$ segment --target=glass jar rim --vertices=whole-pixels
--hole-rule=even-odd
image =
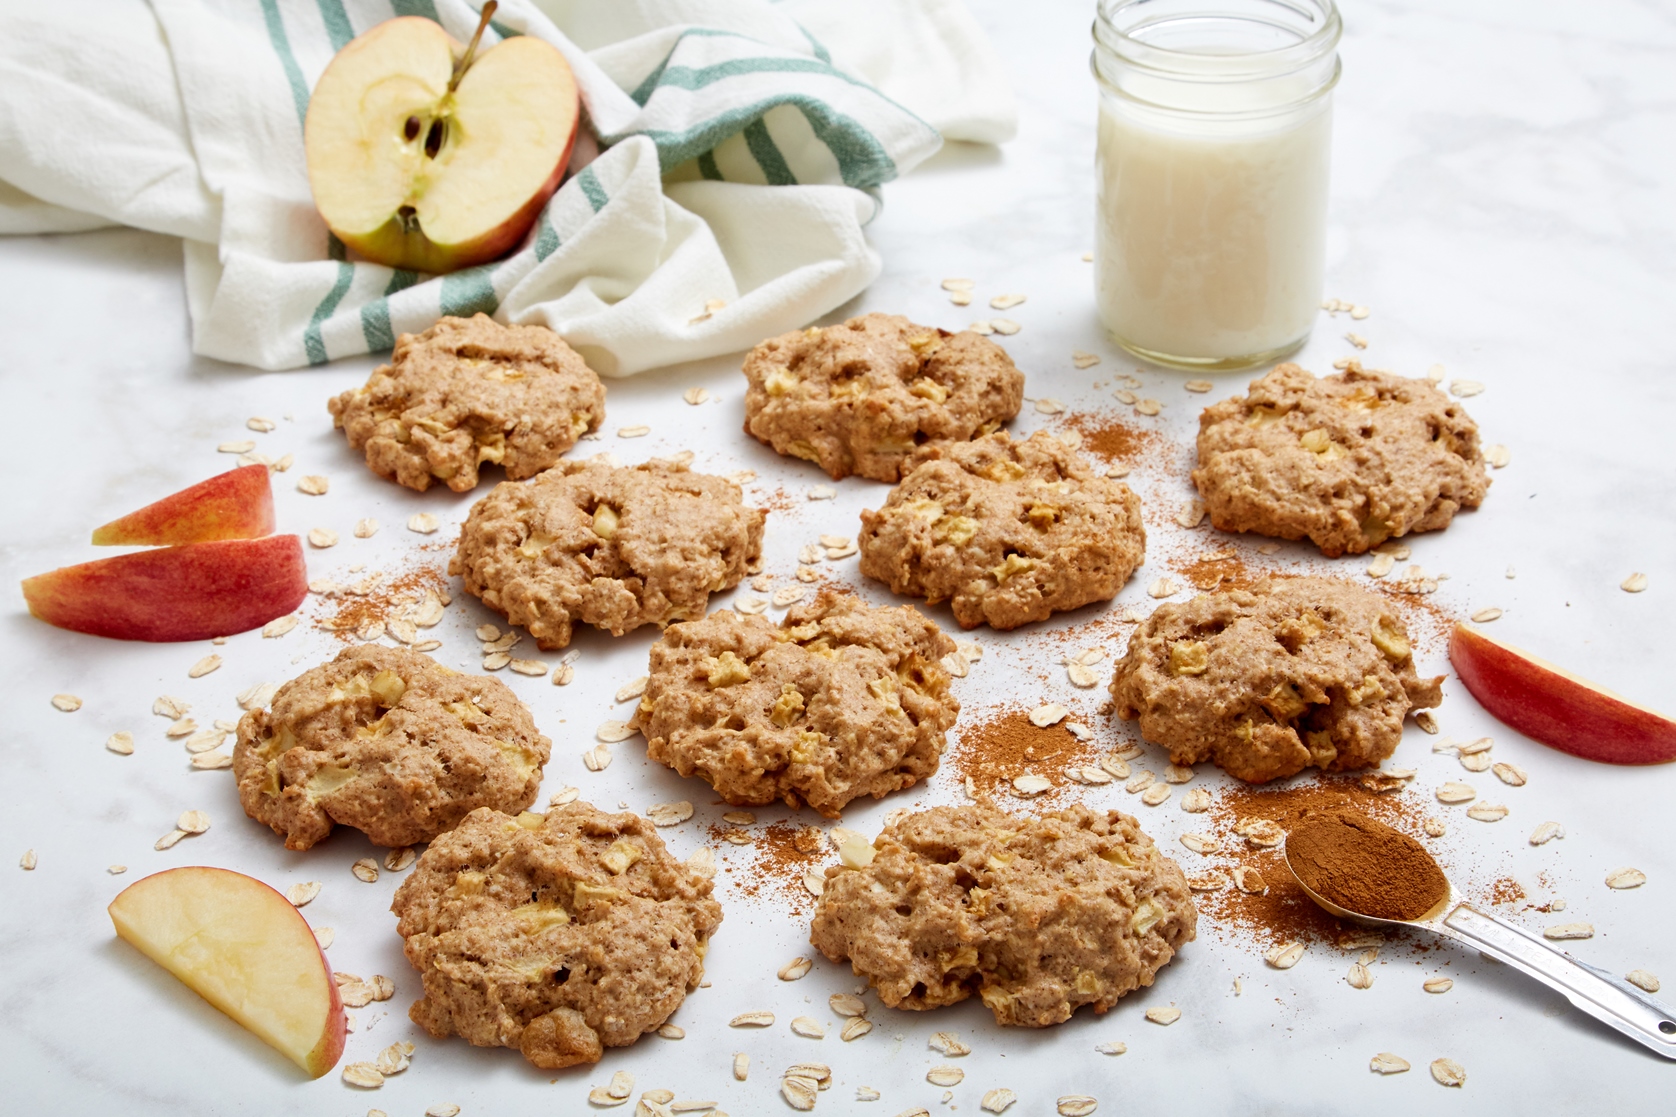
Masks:
[[[1211,82],[1248,80],[1255,77],[1268,77],[1303,69],[1335,51],[1342,33],[1342,21],[1334,0],[1265,0],[1269,4],[1320,23],[1315,29],[1299,41],[1280,48],[1229,53],[1210,53],[1180,50],[1149,43],[1117,25],[1114,17],[1121,11],[1146,3],[1150,0],[1099,0],[1092,34],[1098,47],[1114,53],[1126,64],[1167,74],[1175,78]],[[1213,15],[1216,0],[1206,0],[1206,15]]]

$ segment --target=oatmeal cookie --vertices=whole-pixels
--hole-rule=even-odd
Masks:
[[[780,453],[815,462],[835,480],[853,474],[889,483],[898,481],[917,445],[967,441],[996,430],[1020,410],[1024,378],[1005,351],[983,336],[967,331],[956,334],[915,324],[902,316],[874,313],[851,319],[838,326],[794,331],[759,343],[746,357],[743,370],[748,382],[745,430]]]
[[[995,629],[1009,629],[1093,602],[1112,599],[1144,558],[1145,540],[1138,497],[1123,483],[1096,477],[1069,444],[1042,431],[1018,442],[1001,431],[975,441],[927,446],[914,455],[912,469],[878,511],[861,511],[860,572],[888,584],[894,593],[926,598],[933,605],[948,599],[958,623],[967,630],[985,622]]]
[[[1354,363],[1341,374],[1318,379],[1296,365],[1284,363],[1251,384],[1247,397],[1224,400],[1203,410],[1197,442],[1198,466],[1191,474],[1216,529],[1310,540],[1330,557],[1364,552],[1390,538],[1447,527],[1458,510],[1479,507],[1489,484],[1475,423],[1461,406],[1424,381],[1364,370]]]
[[[493,678],[458,674],[411,650],[366,645],[343,650],[336,658],[279,687],[269,709],[249,710],[239,721],[232,763],[241,802],[246,814],[284,836],[287,849],[304,850],[326,837],[336,823],[362,830],[374,844],[395,847],[430,841],[480,806],[518,812],[535,799],[552,743],[535,728],[530,712],[508,687]]]
[[[856,974],[867,978],[887,1006],[922,1010],[957,1003],[977,993],[1001,1025],[1040,1027],[1063,1022],[1084,1004],[1103,1014],[1126,993],[1151,984],[1156,974],[1195,933],[1197,912],[1181,869],[1144,834],[1135,819],[1117,811],[1097,812],[1078,804],[1037,817],[1009,815],[989,803],[918,811],[888,824],[870,847],[861,839],[841,850],[843,864],[829,868],[812,923],[811,943],[833,962],[849,959]]]
[[[391,902],[408,961],[422,974],[424,996],[411,1007],[409,1017],[439,1039],[456,1033],[475,1046],[516,1048],[535,1066],[550,1070],[599,1061],[605,1047],[626,1047],[667,1020],[700,982],[708,939],[723,920],[708,878],[670,856],[651,823],[633,813],[605,813],[580,800],[548,813],[511,816],[483,807],[430,845]]]
[[[765,511],[743,505],[740,488],[726,479],[688,471],[685,465],[656,459],[636,467],[615,467],[597,458],[587,461],[566,460],[527,483],[502,483],[474,505],[462,530],[449,573],[463,576],[465,588],[515,625],[525,626],[543,650],[568,646],[578,620],[620,635],[643,624],[658,624],[703,616],[709,594],[735,586],[760,559]]]
[[[953,642],[913,607],[872,608],[850,595],[823,592],[814,602],[792,608],[778,628],[765,618],[722,611],[701,620],[670,626],[651,650],[648,687],[634,719],[648,741],[648,756],[686,776],[699,775],[730,805],[766,805],[781,797],[794,808],[806,803],[827,817],[837,817],[846,803],[865,794],[878,798],[931,776],[938,768],[946,734],[960,710],[939,660],[956,649]]]
[[[527,478],[553,465],[584,433],[597,428],[603,419],[605,390],[598,376],[566,342],[546,327],[537,325],[503,326],[481,312],[472,318],[444,317],[424,333],[400,335],[389,363],[376,369],[363,387],[347,391],[327,402],[335,425],[345,431],[352,449],[364,450],[369,467],[380,476],[422,492],[436,479],[458,493],[474,489],[482,462],[501,463],[510,479]]]
[[[1250,590],[1232,590],[1161,605],[1131,636],[1126,657],[1118,663],[1111,688],[1117,718],[1139,721],[1142,736],[1169,749],[1172,762],[1186,766],[1208,759],[1239,779],[1257,783],[1292,775],[1311,765],[1334,772],[1378,766],[1398,745],[1408,711],[1440,704],[1442,677],[1418,678],[1404,626],[1381,597],[1336,578],[1304,577],[1261,581]]]

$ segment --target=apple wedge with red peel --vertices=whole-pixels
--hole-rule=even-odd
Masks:
[[[32,615],[57,627],[112,638],[158,642],[201,640],[244,632],[295,610],[307,594],[306,566],[301,542],[296,535],[278,535],[257,539],[202,542],[133,553],[62,568],[24,580],[23,592]]]
[[[1626,698],[1528,652],[1458,623],[1450,636],[1449,658],[1463,684],[1485,709],[1503,723],[1544,744],[1586,759],[1619,764],[1650,764],[1676,760],[1676,720]]]
[[[260,465],[250,465],[226,472],[172,494],[96,529],[91,537],[94,545],[168,545],[218,540],[258,538],[272,533],[276,523],[268,468]]]
[[[346,1022],[341,997],[329,965],[306,919],[278,891],[244,874],[214,867],[190,866],[159,872],[129,885],[107,908],[118,935],[164,968],[215,1007],[317,1078],[335,1067],[344,1049]]]
[[[538,38],[516,35],[476,54],[477,39],[465,50],[434,21],[418,17],[401,17],[379,24],[343,47],[324,70],[312,94],[305,123],[306,161],[312,193],[321,216],[340,240],[371,262],[422,272],[444,273],[492,260],[507,253],[523,238],[562,179],[581,119],[580,101],[574,75],[561,52]]]

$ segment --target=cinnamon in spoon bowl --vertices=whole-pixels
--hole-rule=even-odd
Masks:
[[[1396,829],[1349,809],[1308,811],[1286,839],[1286,855],[1291,868],[1305,888],[1346,911],[1371,918],[1406,921],[1424,918],[1449,896],[1449,881],[1421,843]]]

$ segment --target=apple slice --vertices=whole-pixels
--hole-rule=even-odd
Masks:
[[[158,872],[130,885],[107,907],[118,934],[221,1011],[317,1078],[331,1070],[343,1052],[346,1027],[342,1001],[329,965],[303,915],[277,891],[248,876],[218,867],[190,866]]]
[[[1676,721],[1514,646],[1492,638],[1463,624],[1457,624],[1450,637],[1449,658],[1463,684],[1486,710],[1502,722],[1532,738],[1557,749],[1587,759],[1620,764],[1662,763],[1676,759]]]
[[[485,5],[476,35],[464,52],[439,24],[421,17],[400,17],[377,25],[342,48],[324,70],[311,97],[305,125],[306,159],[312,193],[325,224],[347,245],[372,262],[421,272],[444,273],[495,259],[519,243],[561,181],[581,119],[576,81],[563,55],[554,46],[531,36],[510,37],[477,56],[476,47],[495,5]]]
[[[91,539],[94,545],[167,545],[217,540],[255,538],[271,534],[276,523],[268,468],[254,464],[226,472],[172,494],[96,529]]]
[[[133,553],[62,568],[23,581],[23,592],[32,615],[58,627],[111,638],[161,642],[199,640],[243,632],[296,609],[307,594],[306,566],[300,539],[294,535],[276,535],[258,539],[203,542]]]

